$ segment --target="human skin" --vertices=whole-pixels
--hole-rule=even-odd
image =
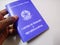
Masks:
[[[14,22],[17,21],[18,17],[16,16],[4,18],[5,15],[9,13],[5,10],[7,9],[4,9],[0,11],[0,45],[2,45],[5,39],[11,34],[12,35],[15,31],[14,32],[15,28],[13,26]],[[11,25],[12,23],[12,27]]]

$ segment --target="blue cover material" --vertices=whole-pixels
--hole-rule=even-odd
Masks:
[[[17,1],[6,5],[6,8],[10,14],[10,16],[12,16],[17,15],[19,18],[15,25],[20,36],[23,42],[29,41],[30,40],[35,37],[39,34],[40,34],[48,29],[48,26],[42,17],[37,10],[33,4],[30,0],[20,0],[22,1]]]

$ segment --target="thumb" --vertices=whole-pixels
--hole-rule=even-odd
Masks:
[[[19,18],[16,16],[12,16],[14,17],[9,17],[5,19],[0,21],[0,30],[4,29],[5,28],[11,24],[12,24]]]

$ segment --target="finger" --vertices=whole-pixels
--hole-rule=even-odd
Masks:
[[[9,28],[9,33],[12,34],[16,34],[16,27],[15,29],[14,24],[10,25],[9,24],[8,30]]]
[[[15,22],[18,18],[17,16],[12,16],[14,17],[10,17],[1,21],[0,22],[0,30],[2,30],[11,24]]]
[[[0,14],[0,20],[3,20],[4,19],[3,15]]]
[[[17,32],[15,29],[10,29],[9,32],[10,35],[14,35],[18,33]]]
[[[9,12],[5,9],[0,11],[0,15],[6,16],[5,15]]]

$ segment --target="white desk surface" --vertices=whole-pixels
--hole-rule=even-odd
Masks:
[[[49,30],[48,30],[44,33],[41,35],[40,35],[33,40],[26,44],[27,43],[22,44],[21,40],[20,42],[18,36],[17,37],[16,41],[14,36],[14,40],[13,37],[8,37],[10,38],[6,39],[3,45],[19,45],[17,44],[21,45],[60,45],[60,0],[32,0],[32,1],[38,10],[41,14],[42,16],[45,20],[49,26]],[[12,2],[16,0],[0,0],[0,10],[4,9],[6,4]]]

